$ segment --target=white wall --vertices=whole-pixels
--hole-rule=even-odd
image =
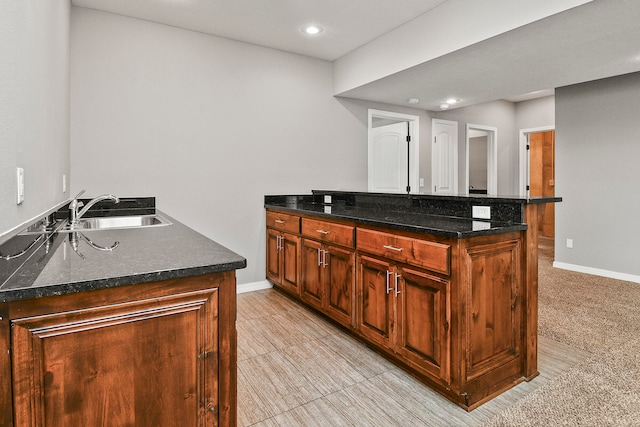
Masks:
[[[0,236],[4,235],[68,199],[68,194],[62,194],[62,174],[69,174],[69,78],[68,74],[69,18],[69,0],[3,0],[0,4],[0,222]],[[25,168],[25,202],[20,205],[16,205],[16,167]]]
[[[465,147],[466,141],[466,125],[470,124],[497,127],[498,166],[497,177],[498,195],[511,195],[518,194],[518,150],[517,131],[515,127],[515,103],[500,100],[435,113],[436,118],[458,121],[458,171],[459,192],[463,195],[466,191],[465,187],[466,151]]]
[[[640,181],[640,122],[637,115],[640,110],[640,72],[627,75],[556,89],[556,193],[563,198],[563,202],[556,205],[556,236],[555,255],[558,266],[577,270],[588,268],[599,269],[595,273],[640,281],[640,258],[638,249],[640,200],[638,185]],[[570,249],[566,247],[566,239],[573,239],[574,247]]]
[[[109,192],[122,196],[155,195],[160,209],[247,258],[249,267],[238,272],[238,284],[265,280],[265,227],[263,200],[265,194],[307,193],[314,188],[367,190],[366,107],[356,102],[335,99],[332,95],[332,72],[331,63],[148,22],[72,6],[71,19],[71,157],[74,192],[86,187],[89,196]]]

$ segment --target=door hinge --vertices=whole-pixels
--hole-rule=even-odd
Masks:
[[[526,146],[527,151],[528,150],[530,150],[530,146],[528,143]]]
[[[407,135],[406,140],[408,142],[412,141],[411,140],[411,136],[409,135]]]
[[[527,192],[528,191],[530,190],[530,186],[528,184],[526,187]]]
[[[434,143],[437,143],[437,137],[434,137]]]

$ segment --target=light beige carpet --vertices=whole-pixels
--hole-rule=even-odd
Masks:
[[[484,425],[485,427],[508,426],[640,426],[640,284],[615,280],[552,268],[552,247],[542,248],[539,259],[539,335],[591,352],[591,356],[509,407]]]

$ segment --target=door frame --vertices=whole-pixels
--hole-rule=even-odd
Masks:
[[[409,184],[411,188],[411,192],[416,194],[420,192],[419,181],[419,124],[419,116],[405,114],[373,109],[368,109],[367,142],[367,153],[368,151],[367,163],[368,174],[367,187],[369,192],[373,186],[375,176],[372,165],[374,164],[373,135],[372,137],[373,121],[374,117],[379,118],[399,120],[405,121],[409,123],[409,134],[411,138],[409,157]]]
[[[519,193],[520,197],[529,198],[529,192],[527,189],[527,185],[529,185],[530,169],[530,159],[529,152],[527,149],[529,138],[529,134],[534,133],[550,131],[555,131],[555,125],[550,125],[541,127],[521,129],[519,131]]]
[[[465,142],[466,156],[466,183],[465,188],[466,194],[469,194],[469,156],[470,134],[470,130],[479,130],[487,132],[487,195],[497,195],[497,145],[498,131],[496,127],[466,123],[466,138]]]

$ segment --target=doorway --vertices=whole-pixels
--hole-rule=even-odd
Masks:
[[[439,119],[432,119],[432,186],[434,194],[445,194],[449,195],[458,193],[458,123],[455,121],[451,121]]]
[[[396,193],[419,193],[419,117],[410,115],[370,109],[368,113],[368,191],[373,192]]]
[[[525,130],[521,130],[521,152],[525,152],[525,184],[521,191],[526,197],[555,197],[555,130],[551,127]],[[555,238],[555,207],[553,203],[547,203],[538,220],[540,237]]]
[[[467,194],[480,194],[497,195],[497,128],[488,126],[468,124],[466,126],[466,188]]]

